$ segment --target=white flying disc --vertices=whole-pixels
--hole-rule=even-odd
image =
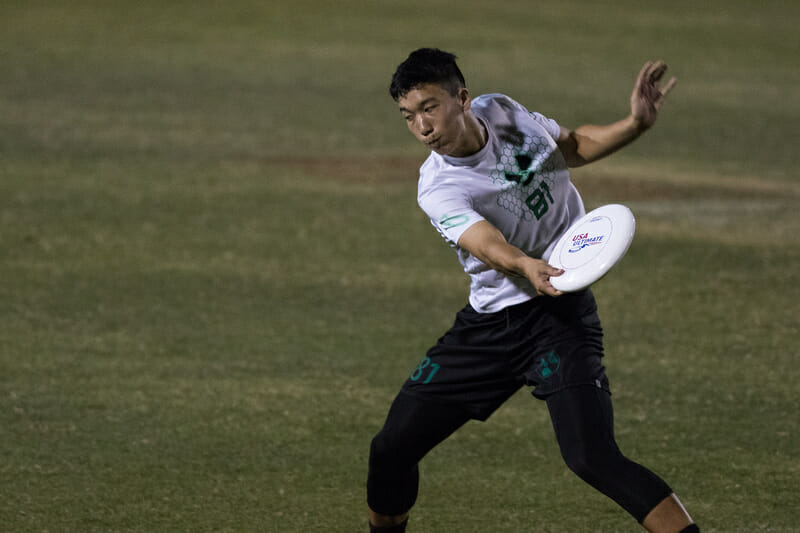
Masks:
[[[559,239],[549,259],[549,264],[564,271],[562,275],[550,277],[550,282],[554,288],[566,292],[572,292],[584,289],[602,278],[626,253],[633,239],[635,228],[635,219],[630,209],[621,204],[608,204],[593,210],[576,221]]]

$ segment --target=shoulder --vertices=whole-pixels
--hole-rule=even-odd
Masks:
[[[475,113],[491,123],[534,123],[545,130],[550,137],[557,139],[560,132],[560,126],[557,121],[538,112],[532,111],[517,101],[506,95],[499,93],[491,93],[478,96],[472,102],[472,108]]]
[[[420,177],[436,172],[444,166],[444,159],[438,154],[432,151],[420,167]]]
[[[419,172],[418,192],[420,194],[434,185],[438,181],[437,176],[439,176],[447,165],[441,156],[433,152],[427,158],[420,167]]]
[[[463,193],[463,177],[459,171],[449,166],[440,158],[431,157],[420,167],[420,176],[418,184],[418,201],[420,205],[427,199],[436,198],[443,194],[450,195]]]
[[[417,204],[432,217],[442,209],[452,209],[456,206],[465,207],[472,205],[469,181],[460,170],[449,165],[438,154],[432,154],[420,169],[420,176],[417,193]]]
[[[522,112],[529,112],[526,108],[519,103],[508,96],[500,93],[490,93],[481,95],[472,100],[472,109],[478,112],[483,111],[498,111],[507,113]]]
[[[561,128],[559,123],[555,120],[547,117],[540,113],[536,112],[530,112],[530,117],[539,125],[544,128],[553,139],[557,141],[560,135]]]
[[[422,206],[424,199],[430,196],[433,191],[441,187],[442,176],[447,166],[442,157],[432,152],[421,166],[419,172],[419,177],[417,195],[417,199],[420,206]]]

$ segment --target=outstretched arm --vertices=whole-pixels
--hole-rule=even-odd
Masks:
[[[487,221],[483,220],[475,223],[466,230],[458,240],[458,245],[468,251],[474,256],[493,269],[506,274],[528,278],[539,294],[546,294],[550,296],[560,296],[562,292],[554,288],[549,280],[551,276],[556,276],[562,274],[564,270],[556,269],[543,260],[529,257],[518,248],[508,243],[503,235],[497,228]]]
[[[674,86],[677,80],[673,77],[660,89],[659,84],[667,69],[667,65],[662,61],[646,62],[638,76],[630,100],[631,113],[625,118],[612,124],[600,126],[592,125],[583,125],[571,130],[562,127],[558,140],[558,145],[569,167],[581,166],[605,157],[632,142],[655,123],[660,108],[665,98]]]

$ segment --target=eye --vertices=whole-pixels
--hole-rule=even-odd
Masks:
[[[412,119],[413,118],[412,115],[403,115],[403,117],[406,122],[410,122]]]
[[[431,113],[439,106],[435,105],[432,105],[427,107],[423,110],[427,113]]]

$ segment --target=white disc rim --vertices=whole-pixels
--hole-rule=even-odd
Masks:
[[[550,281],[553,287],[564,292],[574,292],[588,287],[606,275],[622,258],[630,247],[635,230],[635,219],[630,209],[622,204],[609,204],[597,208],[588,213],[575,222],[559,239],[550,257],[549,264],[564,271],[563,275],[550,277]],[[570,249],[575,250],[576,237],[589,234],[584,240],[603,238],[590,244],[586,244],[586,249],[580,249],[575,257],[570,257]]]

